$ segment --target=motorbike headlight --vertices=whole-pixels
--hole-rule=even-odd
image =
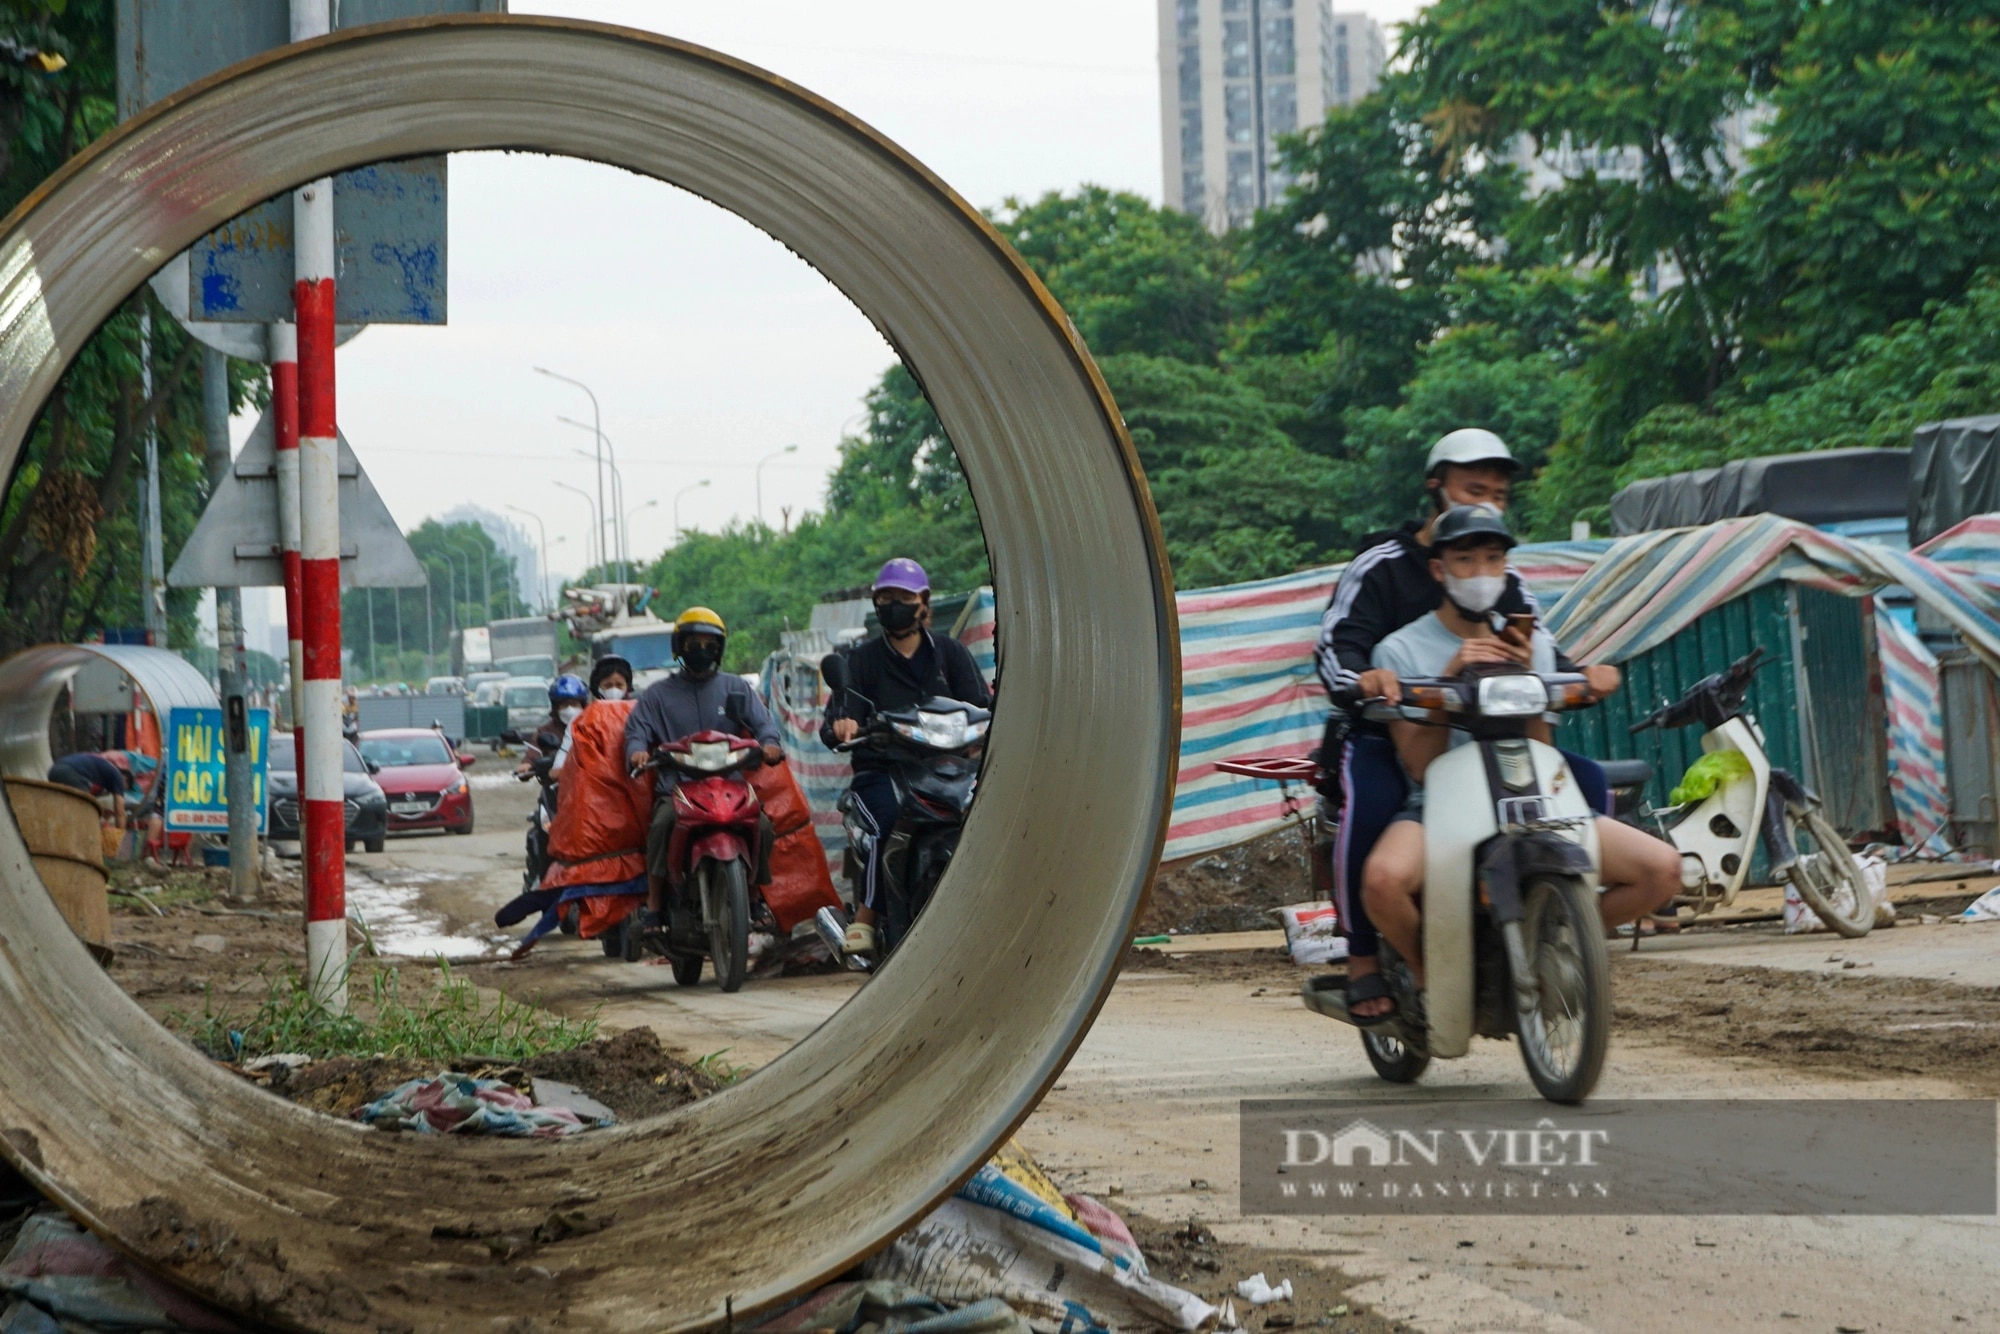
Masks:
[[[955,749],[961,746],[969,739],[967,715],[961,712],[954,711],[941,713],[919,712],[918,718],[929,745],[941,749]]]
[[[968,722],[965,728],[964,738],[966,742],[978,740],[985,735],[990,725],[990,720],[979,720],[981,721]]]
[[[928,736],[924,728],[918,725],[897,721],[891,721],[891,728],[898,735],[919,744],[928,744]]]
[[[730,761],[732,748],[727,742],[691,743],[687,755],[687,760],[692,767],[708,772],[718,772],[727,767]]]
[[[1534,715],[1546,711],[1549,701],[1546,686],[1539,676],[1528,674],[1511,674],[1484,678],[1479,685],[1478,697],[1479,713],[1489,717],[1510,717]]]

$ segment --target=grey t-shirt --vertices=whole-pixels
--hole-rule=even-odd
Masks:
[[[1435,612],[1423,616],[1378,642],[1371,657],[1371,666],[1392,671],[1400,678],[1433,678],[1443,675],[1452,657],[1458,653],[1465,640],[1444,625]],[[1532,639],[1532,669],[1539,674],[1553,674],[1557,669],[1555,643],[1548,633],[1538,628]],[[1472,739],[1467,733],[1453,728],[1447,745],[1455,747]]]

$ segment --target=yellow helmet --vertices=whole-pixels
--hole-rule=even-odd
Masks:
[[[727,635],[726,627],[721,617],[712,609],[702,606],[691,606],[680,613],[675,622],[676,632],[696,626],[708,627],[717,635]]]
[[[726,628],[720,616],[708,607],[692,606],[683,611],[675,621],[671,640],[675,657],[685,659],[687,655],[686,640],[690,634],[712,635],[719,641],[726,641]],[[716,657],[719,664],[720,649]]]

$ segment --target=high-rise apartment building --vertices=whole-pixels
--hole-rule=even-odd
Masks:
[[[1165,199],[1168,206],[1200,216],[1216,232],[1244,224],[1260,208],[1278,200],[1289,181],[1277,167],[1276,141],[1282,136],[1316,124],[1331,106],[1351,104],[1374,90],[1388,55],[1381,27],[1364,14],[1333,13],[1328,0],[1159,0],[1161,92]]]

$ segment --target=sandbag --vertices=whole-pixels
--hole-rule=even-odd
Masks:
[[[634,702],[593,700],[570,726],[570,752],[558,780],[561,796],[548,834],[551,863],[541,882],[544,888],[621,882],[645,875],[645,841],[653,800],[651,773],[635,780],[628,774],[625,755],[625,725]]]
[[[822,845],[813,827],[811,809],[789,764],[766,765],[750,772],[749,778],[777,835],[771,858],[772,883],[763,888],[763,897],[781,931],[789,933],[795,926],[811,919],[820,907],[840,907]]]

